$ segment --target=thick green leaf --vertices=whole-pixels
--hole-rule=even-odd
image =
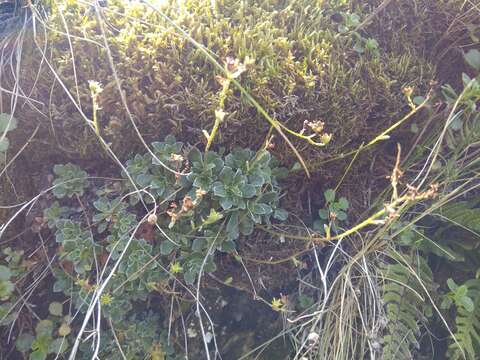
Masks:
[[[347,215],[343,210],[342,212],[341,210],[336,213],[337,219],[341,221],[345,221],[347,219]]]
[[[248,217],[244,217],[240,223],[239,226],[240,231],[243,235],[247,236],[253,233],[254,227],[254,222],[249,219]]]
[[[152,176],[149,174],[139,174],[135,179],[139,186],[142,187],[146,187],[150,185],[152,180]]]
[[[288,216],[288,212],[286,210],[282,209],[276,209],[274,212],[274,213],[273,217],[278,220],[283,221],[287,220]]]
[[[176,245],[169,240],[164,240],[160,245],[160,253],[163,255],[169,255],[176,247]]]
[[[257,224],[261,224],[262,220],[262,215],[259,215],[254,213],[250,211],[249,214],[250,219],[255,223]]]
[[[32,334],[28,333],[22,333],[17,339],[15,343],[17,350],[23,353],[29,351],[31,347],[34,340],[34,338]]]
[[[42,320],[38,322],[35,328],[35,330],[37,337],[40,336],[49,336],[52,334],[53,328],[53,323],[52,321],[47,319],[48,320]]]
[[[68,343],[67,339],[60,337],[62,338],[57,338],[53,340],[50,344],[48,349],[49,353],[60,354],[64,353],[68,348]]]
[[[329,210],[325,209],[320,209],[318,213],[320,218],[325,220],[329,219]]]
[[[259,201],[266,203],[270,203],[275,201],[277,199],[278,195],[278,193],[271,191],[272,192],[267,192],[262,194],[259,199]]]
[[[329,189],[324,192],[324,195],[326,202],[330,203],[334,201],[335,199],[335,191],[333,189]]]
[[[71,330],[70,324],[69,326],[66,322],[63,322],[59,328],[58,331],[59,336],[64,337],[68,336],[71,332],[72,328]]]
[[[233,202],[231,198],[229,197],[223,197],[225,198],[220,198],[220,204],[224,210],[227,210],[231,208],[233,204]]]
[[[465,310],[469,312],[473,312],[474,308],[474,303],[470,297],[466,296],[463,296],[458,299],[458,300],[461,305],[465,308]]]
[[[45,360],[48,354],[46,352],[39,350],[33,351],[30,355],[29,359],[32,360]]]
[[[93,202],[94,207],[98,210],[102,212],[107,212],[109,209],[109,204],[108,200],[100,198],[100,199],[97,200]]]
[[[425,101],[425,97],[421,96],[415,96],[412,100],[415,105],[419,105],[423,103]],[[414,124],[412,124],[412,126],[415,125],[418,133],[418,125]],[[413,126],[412,129],[413,130],[415,130]],[[412,132],[416,133],[415,131]]]
[[[468,289],[466,285],[460,285],[455,291],[455,295],[458,297],[462,297],[467,295],[468,291]]]
[[[216,271],[216,267],[217,268],[212,256],[209,256],[209,257],[206,263],[205,262],[204,272],[209,273]]]
[[[348,200],[344,197],[341,197],[338,201],[338,207],[342,210],[347,210],[349,208],[349,204]]]
[[[9,142],[8,138],[5,137],[1,138],[2,135],[0,133],[0,152],[5,152],[9,147]]]
[[[245,198],[252,198],[256,193],[256,187],[250,184],[244,184],[241,188],[242,196]]]
[[[221,251],[229,253],[234,251],[235,249],[235,244],[233,241],[229,240],[225,241],[224,240],[219,248]]]
[[[220,180],[225,184],[230,184],[233,182],[235,175],[235,174],[231,167],[225,166],[222,170],[219,175]]]
[[[323,234],[325,230],[325,224],[326,226],[325,220],[321,219],[319,220],[315,220],[313,223],[313,228],[314,230],[319,232]]]
[[[61,303],[57,302],[53,302],[49,304],[49,312],[51,315],[58,316],[62,316],[63,314],[63,306]]]
[[[11,274],[11,272],[9,268],[3,265],[0,265],[0,281],[2,280],[7,281],[5,280],[10,280]]]
[[[476,49],[471,49],[464,55],[465,61],[473,68],[478,71],[480,71],[480,51]]]
[[[17,120],[9,114],[4,113],[0,113],[0,137],[2,136],[4,132],[8,132],[13,130],[16,129],[17,125]]]
[[[209,225],[214,223],[218,221],[223,218],[223,214],[216,211],[215,209],[211,208],[208,216],[203,222],[203,226]]]
[[[197,238],[199,239],[195,239],[192,244],[192,251],[196,252],[200,252],[207,246],[207,242],[205,239]]]
[[[265,182],[265,178],[262,176],[258,174],[250,176],[249,177],[249,183],[257,187],[258,187],[262,186]]]
[[[189,161],[193,164],[197,163],[199,166],[202,162],[202,155],[198,148],[194,147],[192,147],[188,155],[188,157]]]
[[[448,288],[452,291],[455,291],[458,287],[458,286],[453,279],[449,278],[448,280],[447,278],[447,284]]]
[[[227,223],[226,229],[228,236],[229,239],[234,239],[238,238],[239,234],[239,216],[238,212],[234,212],[230,217],[229,221]]]
[[[257,154],[257,159],[256,157],[255,165],[262,167],[264,167],[268,165],[271,159],[271,155],[268,151],[264,150],[263,150]]]
[[[221,170],[224,165],[224,163],[222,159],[217,153],[210,151],[204,154],[204,162],[209,165],[207,166],[211,169],[215,170],[215,174],[216,173]]]
[[[14,285],[11,281],[7,280],[0,280],[0,300],[7,300],[10,296],[12,293],[14,289]]]
[[[258,203],[254,203],[252,207],[251,206],[251,211],[255,214],[260,215],[264,215],[272,213],[272,208],[266,204]]]
[[[445,296],[442,301],[440,307],[445,310],[447,310],[451,307],[452,303],[452,299],[450,297],[446,296]]]
[[[189,285],[193,285],[195,281],[196,275],[196,273],[192,271],[188,271],[184,273],[184,278],[185,282]]]
[[[217,182],[213,185],[213,189],[214,195],[219,197],[224,198],[227,196],[227,192],[224,184],[220,183],[221,182]]]

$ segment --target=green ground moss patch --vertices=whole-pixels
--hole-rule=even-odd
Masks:
[[[380,47],[359,49],[380,34],[370,33],[361,38],[339,32],[340,25],[353,27],[346,18],[351,15],[348,9],[339,9],[345,18],[339,22],[335,21],[336,8],[322,2],[299,1],[253,2],[219,2],[213,9],[210,2],[195,1],[161,9],[178,24],[188,30],[193,39],[205,45],[222,64],[228,57],[255,60],[238,80],[272,116],[294,131],[300,131],[305,121],[324,121],[326,132],[333,134],[333,139],[328,149],[307,150],[307,158],[336,154],[354,148],[376,130],[386,128],[408,109],[401,91],[404,86],[413,86],[417,94],[424,95],[433,76],[433,65],[408,43],[402,43],[395,49]],[[172,133],[193,143],[205,142],[202,130],[210,131],[214,122],[221,86],[216,78],[220,75],[195,46],[176,32],[158,13],[139,4],[113,1],[102,11],[107,39],[129,108],[140,131],[147,141]],[[62,8],[53,5],[47,21],[49,28],[46,37],[38,35],[37,43],[40,47],[46,44],[44,61],[39,49],[33,45],[24,64],[21,81],[32,91],[32,98],[41,103],[42,118],[28,106],[18,109],[18,117],[24,121],[24,130],[40,121],[42,128],[42,138],[47,137],[54,148],[75,157],[98,158],[102,151],[78,110],[57,80],[61,80],[86,116],[92,117],[91,96],[87,81],[96,80],[105,88],[99,97],[99,118],[101,135],[110,142],[114,151],[123,157],[140,146],[118,92],[104,46],[104,41],[92,8],[68,1]],[[225,102],[226,116],[213,145],[217,147],[227,145],[259,146],[267,135],[270,124],[231,86]],[[294,160],[290,151],[281,155],[287,163]]]

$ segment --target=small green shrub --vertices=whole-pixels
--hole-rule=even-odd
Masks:
[[[321,209],[318,212],[319,219],[314,222],[313,227],[317,230],[323,233],[327,231],[334,233],[338,232],[340,224],[344,224],[347,220],[347,211],[349,207],[349,202],[345,197],[341,197],[338,199],[336,199],[336,192],[332,189],[327,189],[324,193],[325,202],[325,206]]]
[[[193,285],[201,272],[208,273],[216,270],[215,257],[218,251],[230,253],[234,251],[239,237],[252,235],[256,224],[268,225],[272,222],[286,220],[289,213],[280,207],[281,189],[278,181],[286,174],[286,170],[279,167],[268,151],[262,150],[257,152],[238,148],[227,154],[210,151],[205,153],[179,142],[171,135],[163,141],[151,144],[153,154],[135,155],[125,163],[125,172],[120,178],[108,180],[90,177],[84,170],[73,164],[55,165],[52,192],[48,206],[36,220],[40,229],[53,232],[55,240],[52,251],[56,252],[55,259],[50,268],[54,277],[53,290],[56,301],[48,300],[48,316],[43,316],[32,330],[24,329],[16,340],[16,350],[32,359],[43,359],[65,352],[72,344],[72,337],[78,327],[73,313],[82,316],[105,275],[113,271],[114,263],[119,262],[114,275],[101,294],[102,316],[111,322],[122,342],[122,350],[132,358],[148,356],[175,360],[175,349],[167,343],[162,322],[162,312],[141,304],[149,303],[172,285],[173,276],[189,285]],[[0,325],[8,325],[16,319],[18,302],[15,285],[18,280],[31,267],[33,263],[25,262],[23,253],[5,249],[0,266]],[[110,332],[102,342],[100,353],[106,356],[120,355]],[[89,358],[91,348],[81,345],[79,358]],[[69,315],[64,314],[62,298],[69,304]]]
[[[54,195],[58,198],[68,197],[72,197],[75,195],[82,196],[85,188],[88,183],[86,178],[88,174],[77,166],[72,164],[67,164],[65,165],[57,165],[53,168],[54,173],[57,177],[54,181],[55,188],[53,190]]]
[[[169,282],[171,275],[181,276],[188,286],[194,284],[201,270],[206,273],[215,271],[215,251],[232,252],[239,237],[251,235],[256,225],[286,220],[288,213],[279,206],[281,189],[278,181],[285,173],[265,149],[256,153],[248,149],[235,149],[227,155],[211,151],[203,153],[194,147],[187,147],[170,135],[164,141],[152,143],[153,154],[136,155],[126,162],[124,178],[101,183],[87,180],[87,173],[72,164],[55,166],[54,194],[57,199],[44,212],[44,221],[55,234],[60,267],[54,268],[55,282],[53,290],[71,298],[75,308],[82,312],[90,301],[97,284],[95,279],[111,271],[116,261],[120,261],[115,275],[108,284],[101,298],[104,316],[111,319],[118,328],[129,333],[128,326],[146,326],[144,322],[132,323],[125,328],[123,321],[140,315],[136,308],[137,301],[145,301]],[[154,345],[151,340],[143,349],[133,345],[137,341],[146,341],[145,336],[138,338],[131,336],[133,352],[149,353]],[[31,349],[45,353],[46,346],[33,348],[34,341]],[[58,310],[57,304],[49,310]]]

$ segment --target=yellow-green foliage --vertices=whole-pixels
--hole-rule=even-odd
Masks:
[[[414,86],[417,94],[424,94],[432,77],[432,66],[405,43],[394,49],[379,48],[378,52],[357,53],[354,49],[356,40],[352,35],[338,33],[338,25],[331,15],[346,8],[336,8],[324,1],[297,0],[287,1],[218,1],[196,0],[190,1],[167,2],[161,9],[196,40],[205,45],[222,62],[229,56],[244,61],[247,56],[255,61],[239,79],[268,112],[294,131],[300,131],[305,120],[321,120],[325,122],[325,130],[334,135],[328,153],[337,153],[354,148],[382,128],[388,128],[407,108],[401,90],[405,86]],[[173,133],[193,143],[203,141],[202,129],[212,129],[221,86],[215,77],[219,74],[198,49],[174,30],[159,14],[140,3],[113,0],[101,11],[107,38],[129,107],[141,132],[149,140]],[[87,116],[91,117],[91,103],[88,80],[96,80],[103,84],[105,90],[99,95],[101,133],[121,155],[134,149],[137,141],[116,87],[104,46],[104,41],[93,9],[77,1],[60,1],[53,4],[47,22],[46,39],[39,30],[38,44],[45,47],[48,60],[73,97],[77,99],[72,58],[73,53],[81,107]],[[54,135],[61,148],[77,156],[88,157],[98,154],[100,149],[94,136],[45,63],[40,68],[41,56],[37,48],[28,67],[22,74],[22,81],[34,87],[32,97],[45,104],[44,132]],[[259,145],[265,138],[269,125],[232,86],[225,102],[226,118],[213,145]],[[16,116],[29,126],[33,123],[31,117],[40,118],[33,111],[30,116],[23,107]],[[318,157],[318,149],[306,156]],[[293,155],[285,155],[285,160],[294,159]],[[375,33],[364,35],[375,39]],[[71,35],[69,43],[66,33]]]
[[[407,44],[431,60],[437,67],[437,74],[439,82],[462,86],[458,74],[462,72],[469,72],[469,68],[463,65],[462,53],[477,43],[480,38],[480,18],[478,11],[478,1],[450,0],[391,0],[385,11],[380,12],[372,23],[366,28],[370,31],[379,34],[378,40],[382,47],[393,49],[398,49]],[[361,6],[369,6],[369,12],[381,5],[384,0],[369,0],[367,5],[362,1],[356,1]]]

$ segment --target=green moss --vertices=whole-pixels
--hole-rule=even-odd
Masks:
[[[332,144],[327,150],[329,154],[342,152],[357,145],[375,130],[389,127],[406,108],[401,89],[405,86],[414,86],[420,94],[425,92],[433,75],[433,66],[407,43],[400,44],[394,49],[380,47],[378,53],[357,53],[354,49],[357,40],[354,36],[340,34],[332,15],[339,8],[322,1],[218,1],[213,9],[210,1],[185,1],[180,7],[165,5],[163,11],[215,54],[220,62],[229,56],[243,60],[248,56],[256,61],[239,80],[270,114],[293,130],[300,131],[305,120],[321,120],[325,122],[325,130],[334,135]],[[129,107],[140,130],[147,141],[172,133],[193,143],[205,140],[200,131],[212,129],[221,86],[215,78],[219,73],[187,39],[183,38],[157,13],[141,4],[110,0],[108,7],[102,10],[108,41]],[[77,95],[69,43],[60,14],[64,15],[71,36],[81,108],[87,116],[91,116],[91,103],[88,80],[96,80],[103,84],[104,90],[99,98],[101,109],[99,115],[102,135],[111,143],[113,150],[122,155],[138,148],[139,143],[119,96],[104,48],[102,35],[92,10],[78,3],[66,1],[62,14],[54,5],[48,24],[51,28],[47,33],[47,53],[52,66],[76,100]],[[54,137],[63,150],[85,158],[96,158],[103,152],[91,130],[49,70],[43,63],[39,81],[34,82],[39,67],[33,64],[23,76],[26,83],[35,84],[34,96],[46,105],[50,119],[43,119],[45,136]],[[260,145],[264,140],[270,126],[236,90],[231,89],[225,103],[227,115],[214,145]],[[312,148],[306,156],[318,157],[324,153]],[[16,115],[27,123],[33,115],[25,113]],[[288,162],[295,158],[289,153],[283,157]]]
[[[440,82],[461,86],[460,73],[470,71],[464,64],[462,53],[479,42],[480,35],[480,18],[478,14],[478,2],[458,0],[392,0],[384,11],[380,12],[373,22],[364,30],[378,34],[378,39],[382,46],[389,49],[400,49],[407,44],[417,52],[422,54],[437,66],[437,77]],[[370,0],[366,6],[365,2],[361,2],[371,12],[383,2],[379,0]]]

